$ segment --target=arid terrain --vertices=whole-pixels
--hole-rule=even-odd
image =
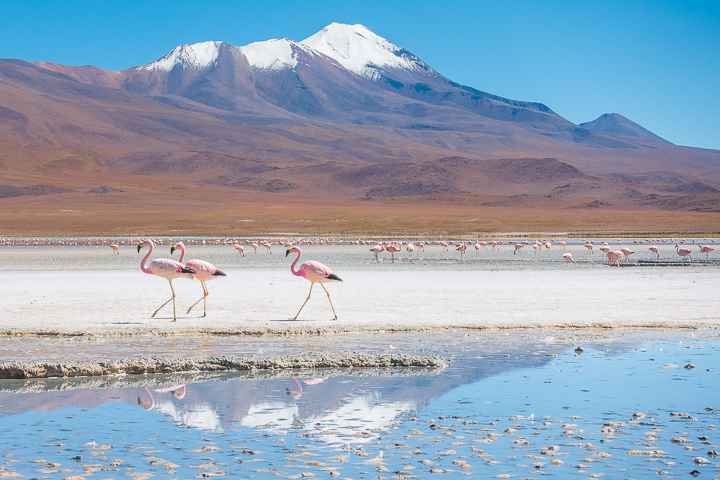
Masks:
[[[366,42],[367,50],[380,55],[357,72],[312,45],[314,36],[301,43],[285,39],[268,41],[288,49],[290,64],[259,65],[253,49],[219,42],[180,46],[156,62],[118,72],[20,60],[0,60],[0,235],[173,234],[254,235],[278,233],[367,235],[388,234],[519,232],[717,233],[720,228],[720,151],[674,145],[616,113],[576,126],[542,104],[507,99],[452,82],[407,51],[382,40],[363,27],[334,24],[321,32]],[[389,48],[398,64],[377,66]],[[213,54],[203,60],[198,51]]]

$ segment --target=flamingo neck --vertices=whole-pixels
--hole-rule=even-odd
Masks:
[[[299,261],[302,254],[300,249],[298,247],[298,255],[294,262],[292,263],[291,268],[291,272],[296,276],[304,276],[295,268]]]
[[[180,263],[184,264],[185,255],[186,253],[184,244],[181,242],[179,242],[177,248],[181,251],[181,255],[179,261]]]
[[[150,270],[147,265],[147,262],[149,258],[152,254],[154,250],[154,245],[152,241],[149,241],[149,250],[148,252],[141,262],[141,269],[144,273],[151,274],[153,273]]]

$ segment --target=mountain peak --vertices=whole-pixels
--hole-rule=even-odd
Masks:
[[[215,41],[208,41],[199,43],[180,45],[164,56],[156,61],[137,68],[140,70],[160,70],[169,72],[177,65],[181,65],[185,68],[189,68],[198,70],[214,64],[218,57],[221,46],[223,42]]]
[[[606,133],[619,134],[623,135],[650,139],[660,141],[667,144],[672,143],[658,136],[636,123],[617,113],[607,113],[590,122],[582,123],[578,125],[589,130],[598,131]]]
[[[276,71],[288,68],[294,68],[298,62],[297,56],[299,51],[303,51],[312,55],[314,53],[308,48],[295,41],[285,38],[281,38],[258,42],[254,42],[242,47],[238,47],[246,57],[252,69],[267,71]]]
[[[417,70],[426,68],[423,62],[406,50],[397,46],[377,35],[361,24],[352,25],[337,23],[333,23],[299,43],[317,51],[335,60],[348,70],[360,76],[373,79],[378,76],[377,68],[395,68],[409,70]]]

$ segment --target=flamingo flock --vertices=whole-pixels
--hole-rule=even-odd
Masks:
[[[544,250],[549,257],[555,240],[545,239],[513,241],[508,240],[472,241],[396,241],[342,240],[326,238],[236,238],[184,239],[180,241],[165,238],[147,239],[138,244],[136,238],[86,238],[82,239],[0,238],[0,247],[57,245],[70,246],[81,245],[109,247],[115,256],[120,255],[123,248],[134,244],[139,254],[142,248],[148,248],[148,252],[141,261],[141,272],[167,279],[173,295],[152,313],[151,318],[155,317],[161,309],[172,301],[173,307],[173,322],[177,322],[176,295],[172,281],[181,278],[200,282],[204,295],[188,308],[187,315],[203,300],[203,317],[207,316],[207,299],[208,295],[207,282],[227,275],[210,263],[203,260],[185,260],[187,245],[227,245],[237,252],[237,262],[246,257],[245,246],[250,246],[257,255],[259,246],[263,246],[267,255],[271,255],[273,246],[287,247],[285,258],[292,253],[297,255],[290,268],[293,275],[302,277],[310,281],[310,289],[306,299],[293,319],[297,319],[309,300],[315,283],[320,283],[328,298],[335,321],[338,317],[325,283],[343,281],[324,264],[311,260],[300,263],[302,252],[299,245],[368,245],[376,263],[382,259],[378,256],[384,251],[389,253],[394,264],[396,253],[401,253],[404,247],[409,257],[401,260],[415,261],[415,251],[426,252],[426,247],[437,247],[448,252],[448,246],[453,244],[460,259],[464,260],[468,247],[472,246],[478,258],[483,250],[498,250],[507,244],[515,256],[520,256],[525,245],[531,247],[536,256]],[[645,252],[655,261],[661,260],[661,244],[674,245],[675,255],[682,261],[693,262],[693,254],[705,254],[705,259],[709,260],[714,248],[710,243],[716,243],[715,239],[703,238],[702,243],[695,239],[649,239],[625,241],[637,246],[647,245]],[[595,256],[595,244],[600,243],[599,249],[608,265],[621,266],[621,262],[628,262],[631,255],[643,256],[627,246],[615,249],[606,241],[599,242],[583,239],[581,245],[587,251],[577,261],[570,252],[561,255],[565,262],[576,264],[580,261],[585,263],[598,261],[583,259]],[[170,245],[171,256],[177,249],[181,252],[179,262],[169,258],[150,259],[157,245]],[[557,243],[564,252],[567,247],[567,242],[561,241]],[[623,239],[617,239],[618,246],[623,244]],[[671,259],[666,254],[666,262]]]

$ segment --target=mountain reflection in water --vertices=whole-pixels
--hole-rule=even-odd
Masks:
[[[686,474],[695,468],[713,475],[720,473],[720,463],[707,452],[717,451],[716,425],[720,425],[720,390],[715,366],[720,364],[720,340],[711,334],[619,334],[573,337],[573,343],[558,336],[509,335],[506,341],[452,344],[451,366],[446,369],[329,369],[223,374],[207,373],[15,381],[0,381],[0,391],[0,470],[30,477],[62,478],[105,470],[108,477],[171,474],[182,477],[234,475],[244,478],[294,478],[303,473],[359,478],[387,478],[411,471],[422,479],[433,473],[477,474],[488,478],[542,473],[569,476],[603,474],[610,478]],[[581,337],[583,350],[575,351]]]

